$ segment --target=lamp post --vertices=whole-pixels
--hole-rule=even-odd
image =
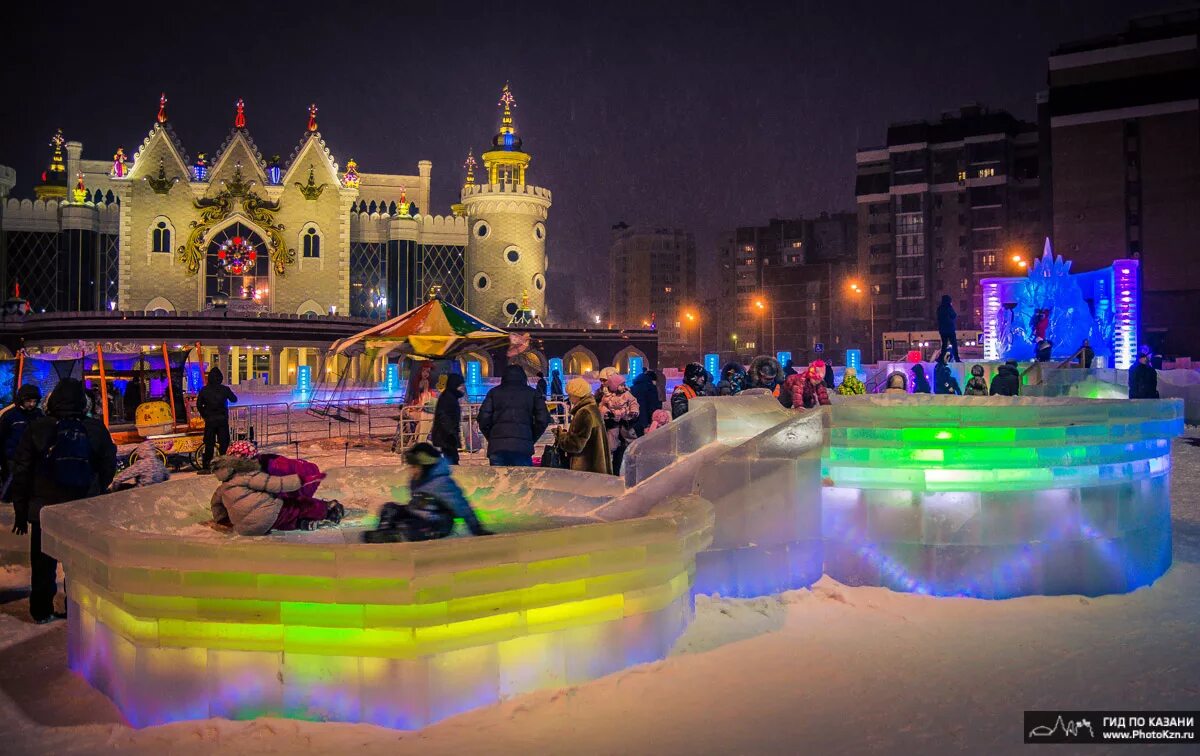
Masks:
[[[703,339],[703,326],[699,314],[691,311],[683,313],[688,321],[697,325],[698,333],[698,347],[702,355],[704,350]]]
[[[775,329],[775,314],[773,309],[771,309],[771,343],[769,352],[774,353],[776,348]],[[760,318],[764,315],[767,309],[765,301],[761,298],[754,300],[754,305],[759,312]]]
[[[734,346],[734,359],[737,360],[738,358],[738,348],[737,344],[738,340],[738,335],[734,332],[731,336]]]
[[[873,293],[867,291],[856,282],[851,282],[850,287],[851,291],[857,294],[866,296],[869,304],[871,344],[870,354],[872,363],[876,362],[875,347],[875,306]]]

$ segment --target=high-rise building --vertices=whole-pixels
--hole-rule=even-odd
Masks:
[[[617,328],[638,328],[653,324],[659,332],[660,348],[664,354],[688,350],[698,353],[701,348],[699,341],[705,315],[701,310],[696,278],[696,246],[692,233],[678,229],[638,229],[621,222],[614,225],[610,248],[609,319]]]
[[[1143,340],[1158,351],[1174,354],[1191,354],[1200,340],[1200,148],[1200,53],[1196,39],[1200,30],[1200,11],[1194,9],[1136,19],[1121,34],[1063,45],[1049,55],[1048,91],[1039,110],[1053,170],[1047,186],[1052,193],[1054,249],[1080,269],[1102,268],[1119,258],[1141,258]]]
[[[983,277],[1019,273],[1041,247],[1040,239],[1045,229],[1041,211],[1037,127],[1006,113],[971,104],[934,120],[890,125],[886,145],[857,152],[858,263],[868,299],[860,316],[865,323],[870,302],[874,303],[875,333],[890,329],[915,331],[933,329],[936,306],[944,293],[950,295],[959,314],[959,327],[978,326],[982,315],[977,282]]]
[[[831,353],[845,348],[850,332],[840,288],[852,278],[857,261],[857,219],[853,213],[833,213],[810,219],[771,219],[766,226],[741,227],[723,237],[719,246],[723,319],[719,322],[720,350],[749,354],[790,351],[798,362],[820,353]]]

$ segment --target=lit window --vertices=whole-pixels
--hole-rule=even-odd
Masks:
[[[672,287],[668,286],[664,288],[664,292],[667,293],[672,293],[673,289]]]
[[[309,227],[303,235],[302,244],[302,256],[305,258],[320,258],[320,237],[314,227]]]
[[[743,246],[743,251],[746,252],[754,252],[755,248],[753,244],[748,244]]]
[[[793,241],[791,245],[794,248],[801,248],[803,242],[799,241]]]
[[[960,282],[960,289],[964,291],[968,289],[969,285],[969,279],[963,278]]]
[[[171,231],[165,221],[159,221],[153,230],[152,237],[153,252],[162,253],[169,253],[171,244]]]
[[[959,182],[966,182],[966,171],[958,171],[957,177]]]
[[[992,177],[995,175],[995,168],[984,168],[979,170],[978,174],[979,178],[983,178]]]

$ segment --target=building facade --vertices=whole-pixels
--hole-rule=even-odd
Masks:
[[[1136,19],[1121,33],[1104,38],[1062,45],[1048,57],[1048,89],[1040,111],[1052,167],[1050,186],[1055,249],[1082,270],[1100,269],[1121,258],[1141,259],[1143,340],[1159,353],[1191,355],[1200,337],[1200,126],[1200,11],[1194,9]]]
[[[340,167],[318,128],[316,106],[311,107],[306,128],[288,159],[263,156],[249,131],[244,103],[237,102],[232,130],[216,153],[190,156],[173,130],[163,96],[157,118],[140,146],[127,156],[123,147],[109,160],[84,159],[83,145],[55,134],[49,166],[35,189],[37,200],[5,199],[0,216],[0,283],[10,294],[18,284],[35,311],[95,311],[196,312],[219,306],[277,314],[344,314],[377,320],[398,314],[423,302],[431,290],[487,320],[505,325],[526,295],[535,309],[544,310],[546,224],[550,191],[525,183],[530,156],[523,152],[512,121],[512,97],[506,85],[501,101],[501,128],[483,157],[488,181],[476,185],[471,167],[459,201],[446,215],[429,214],[432,163],[422,159],[411,174],[362,173],[353,158]]]
[[[856,181],[858,266],[874,311],[876,336],[885,330],[922,331],[933,325],[936,308],[943,294],[951,295],[962,329],[977,327],[982,315],[978,283],[981,278],[1015,272],[1033,260],[1047,227],[1041,214],[1038,127],[1003,112],[968,105],[935,121],[895,124],[889,127],[886,146],[858,151]]]
[[[843,291],[855,275],[857,263],[857,217],[852,213],[824,213],[812,219],[772,219],[764,226],[741,227],[723,236],[719,249],[722,313],[720,350],[746,355],[790,351],[797,362],[804,362],[819,354],[829,356],[845,350],[853,337],[853,305]]]
[[[678,229],[638,229],[619,222],[614,226],[609,252],[609,319],[619,327],[647,327],[652,323],[660,335],[660,347],[665,359],[673,358],[682,350],[695,355],[701,352],[700,336],[709,314],[703,310],[696,279],[696,246],[692,233]]]

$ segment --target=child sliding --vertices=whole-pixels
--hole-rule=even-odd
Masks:
[[[368,543],[433,540],[446,537],[453,532],[456,517],[462,517],[472,535],[489,535],[493,533],[482,526],[459,486],[450,475],[450,466],[437,449],[430,444],[422,442],[415,445],[405,454],[405,460],[410,467],[412,499],[406,506],[391,501],[381,508],[379,528],[363,533],[363,540]]]

